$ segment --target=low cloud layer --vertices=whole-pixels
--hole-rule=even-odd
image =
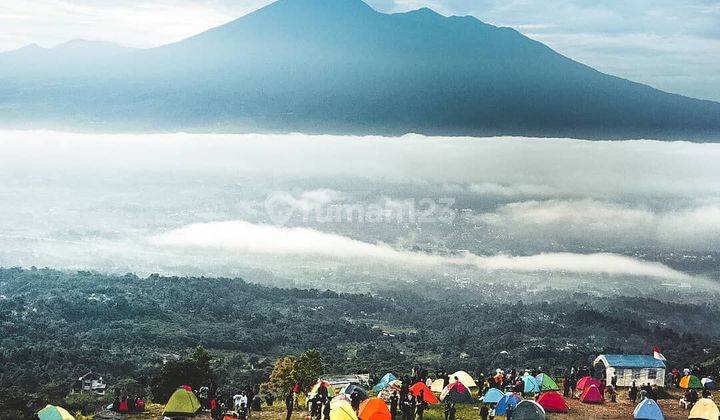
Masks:
[[[504,205],[495,211],[478,215],[475,221],[491,228],[494,232],[509,236],[520,242],[532,242],[540,238],[544,241],[554,241],[567,244],[580,243],[595,247],[612,246],[651,247],[696,251],[710,251],[720,249],[720,203],[697,204],[677,209],[655,210],[644,207],[588,199],[572,200],[521,201]]]
[[[196,224],[170,231],[150,238],[150,243],[156,246],[220,249],[241,254],[268,254],[282,256],[340,259],[352,265],[354,260],[375,260],[381,263],[390,263],[400,265],[408,264],[416,266],[437,266],[446,265],[474,267],[478,269],[520,272],[538,272],[543,271],[584,274],[600,274],[653,277],[676,280],[689,278],[685,274],[660,264],[608,253],[591,254],[557,253],[523,256],[496,255],[482,256],[466,253],[455,256],[443,256],[398,250],[386,244],[372,244],[337,235],[306,228],[287,228],[275,226],[254,224],[243,221],[227,221],[223,222]]]

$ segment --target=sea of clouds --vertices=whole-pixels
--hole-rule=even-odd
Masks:
[[[698,274],[713,281],[717,268],[714,257],[720,248],[720,145],[648,141],[596,142],[565,139],[490,138],[445,138],[410,135],[398,138],[288,135],[210,135],[202,134],[107,135],[30,131],[0,131],[0,266],[41,266],[123,272],[253,276],[260,271],[302,282],[302,276],[346,276],[416,278],[418,272],[441,276],[459,272],[502,278],[503,274],[638,277],[688,282]],[[677,255],[703,262],[691,276],[684,265],[671,262]],[[271,204],[279,202],[291,213],[278,216]]]

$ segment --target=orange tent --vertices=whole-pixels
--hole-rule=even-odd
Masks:
[[[383,399],[374,397],[366,400],[361,403],[359,408],[358,415],[362,420],[391,420],[392,417],[386,403]]]
[[[424,401],[428,404],[438,404],[440,402],[433,392],[429,389],[425,383],[421,382],[417,382],[412,386],[410,388],[410,392],[417,398],[422,392]]]

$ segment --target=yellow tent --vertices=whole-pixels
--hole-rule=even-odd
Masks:
[[[76,420],[73,416],[63,408],[58,406],[48,405],[37,413],[40,420]]]
[[[350,403],[344,399],[340,399],[334,398],[331,402],[330,420],[358,420],[358,418]]]
[[[436,379],[436,380],[432,382],[432,384],[430,388],[432,392],[434,392],[439,393],[443,391],[444,387],[444,383],[443,379]]]
[[[449,383],[454,383],[456,376],[462,384],[469,388],[478,387],[474,380],[467,372],[463,371],[458,371],[450,375],[449,374],[450,378]]]
[[[689,415],[688,419],[709,420],[717,420],[720,416],[720,411],[715,403],[711,399],[705,398],[701,398],[693,407]]]

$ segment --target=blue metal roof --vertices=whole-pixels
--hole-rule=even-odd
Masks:
[[[610,367],[635,368],[666,368],[665,364],[662,360],[656,359],[652,356],[648,355],[603,355]]]

